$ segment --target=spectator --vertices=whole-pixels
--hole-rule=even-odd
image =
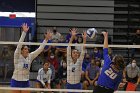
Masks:
[[[85,73],[86,69],[90,62],[90,55],[87,53],[86,52],[84,59],[83,58],[82,68],[81,81],[82,83],[85,79]]]
[[[66,84],[67,72],[67,67],[66,58],[65,61],[62,62],[62,67],[61,65],[58,71],[58,76],[60,83],[61,87],[64,88],[65,88]]]
[[[64,61],[65,63],[66,61],[67,55],[66,51],[65,53],[63,53],[59,61],[59,65],[62,66]]]
[[[57,30],[57,28],[55,27],[53,27],[53,33],[52,38],[53,40],[57,40],[58,41],[60,39],[61,35]]]
[[[64,46],[57,46],[56,48],[59,53],[63,53],[66,52],[66,48],[68,47]],[[66,38],[65,40],[64,36],[61,36],[58,42],[61,43],[66,43]]]
[[[0,66],[2,73],[3,77],[4,75],[4,80],[5,80],[7,75],[8,69],[12,69],[12,71],[14,67],[13,66],[13,61],[12,57],[13,59],[12,50],[11,52],[8,46],[3,46],[3,48],[1,54],[0,62]],[[9,64],[9,62],[10,62],[10,63]]]
[[[82,67],[82,71],[84,71],[85,72],[88,65],[89,65],[90,61],[90,56],[87,52],[85,55],[85,58],[83,60]]]
[[[124,71],[123,74],[124,79],[123,80],[124,82],[130,82],[135,84],[137,86],[139,84],[140,80],[140,70],[138,66],[137,67],[137,63],[135,59],[132,59],[131,63],[128,65],[127,66]],[[127,87],[127,83],[126,84]]]
[[[94,57],[96,61],[97,60],[101,59],[101,54],[99,50],[97,50],[99,49],[95,47],[93,50],[93,51],[90,55],[93,59]]]
[[[96,82],[99,76],[100,70],[98,66],[96,66],[95,59],[92,59],[90,64],[89,65],[86,70],[86,74],[85,75],[86,79],[83,84],[83,89],[88,89],[89,84],[90,85],[93,86],[93,87],[97,85]]]
[[[76,39],[77,38],[76,44],[77,43],[78,44],[82,44],[83,42],[83,40],[82,35],[77,35]],[[75,46],[75,50],[76,48],[78,51],[82,51],[81,50],[80,46]]]
[[[101,60],[99,58],[98,60],[94,60],[96,61],[96,64],[100,69],[101,65]]]
[[[136,33],[132,41],[133,45],[140,45],[140,31],[139,28],[136,32]],[[136,49],[133,48],[132,51],[132,55],[130,56],[134,57],[134,56]],[[138,50],[138,49],[137,48],[137,50]]]
[[[12,55],[9,50],[8,46],[4,46],[1,54],[1,58],[5,60],[11,59],[12,57]]]
[[[55,55],[54,53],[51,53],[49,57],[48,56],[48,61],[54,66],[56,73],[58,71],[59,63],[58,65],[58,60]]]

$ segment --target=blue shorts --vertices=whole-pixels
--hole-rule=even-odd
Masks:
[[[43,84],[38,80],[35,81],[39,83],[40,83],[41,86],[39,87],[44,88]],[[48,81],[45,82],[45,83],[46,84]]]
[[[9,86],[14,87],[25,88],[30,87],[29,81],[17,81],[13,79],[11,79],[11,85]]]
[[[81,83],[73,84],[71,84],[67,83],[66,86],[67,89],[82,89],[82,87]],[[71,93],[73,92],[69,92],[67,93]],[[76,93],[76,92],[75,91],[75,93]],[[77,93],[78,93],[78,92],[77,91]]]

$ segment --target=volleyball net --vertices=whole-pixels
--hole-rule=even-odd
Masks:
[[[51,51],[46,54],[43,52],[42,52],[33,60],[31,65],[29,74],[30,86],[29,88],[16,88],[10,87],[12,75],[15,68],[14,65],[14,53],[17,46],[17,44],[28,45],[30,49],[30,53],[31,52],[37,49],[42,43],[30,42],[8,42],[0,41],[0,49],[1,47],[0,56],[0,65],[1,73],[0,71],[1,76],[0,81],[0,93],[12,93],[13,90],[18,90],[27,91],[27,90],[31,92],[31,93],[40,92],[45,93],[51,91],[51,92],[62,93],[71,92],[76,93],[74,92],[85,93],[92,93],[95,87],[89,84],[86,89],[79,90],[77,89],[67,89],[66,84],[67,77],[65,78],[66,71],[59,73],[59,68],[64,65],[62,61],[66,61],[67,55],[66,57],[67,46],[73,46],[77,47],[81,46],[85,46],[86,48],[84,61],[87,62],[87,58],[89,61],[90,57],[94,57],[96,56],[96,65],[100,66],[101,68],[103,59],[102,56],[103,48],[103,44],[77,44],[59,43],[45,43],[42,45],[49,46],[53,46]],[[43,63],[46,58],[50,60],[51,62],[51,58],[47,58],[53,55],[56,56],[57,61],[54,62],[59,62],[54,67],[55,72],[54,70],[55,75],[51,77],[51,89],[44,88],[40,88],[36,87],[38,72],[43,66]],[[109,54],[111,57],[117,54],[119,54],[123,56],[125,58],[126,64],[129,64],[130,60],[132,55],[131,50],[140,48],[140,45],[109,45]],[[84,67],[83,65],[82,70],[81,78],[80,82],[83,89],[84,85],[85,80],[86,82],[85,73],[84,73],[87,69],[87,67]],[[120,88],[119,90],[114,93],[139,93],[139,91],[121,91],[124,89]],[[63,48],[66,51],[62,51],[59,49]],[[94,51],[98,51],[99,52],[97,55],[94,53],[98,53]],[[61,74],[63,76],[64,74],[64,77],[60,78]],[[54,65],[53,61],[52,64],[53,65]],[[55,53],[54,51],[55,49]]]

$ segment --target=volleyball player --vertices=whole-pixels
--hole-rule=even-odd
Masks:
[[[23,45],[19,43],[17,46],[17,47],[14,54],[14,69],[15,67],[11,81],[11,87],[17,87],[24,88],[29,87],[29,75],[31,64],[34,58],[36,58],[43,50],[45,46],[44,44],[41,44],[39,48],[36,50],[30,53],[29,52],[29,48],[25,45]],[[29,28],[27,25],[27,24],[24,23],[22,26],[23,31],[21,36],[19,42],[23,42],[27,32],[28,32]],[[45,34],[45,38],[43,42],[43,43],[47,43],[47,41],[51,38],[52,34],[51,32],[47,32],[47,34]],[[13,91],[13,93],[29,93],[29,91]]]
[[[104,36],[104,47],[103,51],[104,61],[104,65],[103,67],[97,83],[97,86],[93,92],[94,93],[113,93],[116,89],[117,91],[118,86],[122,79],[122,74],[124,67],[124,60],[122,56],[118,55],[114,57],[112,61],[111,60],[108,54],[108,32],[102,32]]]
[[[52,72],[51,68],[49,68],[50,66],[50,62],[49,62],[46,60],[43,64],[43,68],[41,68],[39,69],[37,78],[36,83],[36,87],[39,88],[46,88],[51,89],[50,82],[51,84],[51,80]]]
[[[82,50],[81,48],[81,53],[76,49],[72,49],[72,51],[70,46],[68,46],[67,49],[67,86],[66,84],[67,89],[82,89],[81,82],[80,84],[81,76],[82,68],[82,64],[85,52],[84,46],[81,46]],[[72,35],[69,43],[71,44],[74,39],[76,36],[76,30],[73,30],[71,31]],[[83,37],[83,43],[86,43],[86,32],[84,32]]]

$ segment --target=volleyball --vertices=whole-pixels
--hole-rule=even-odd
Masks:
[[[95,38],[96,34],[97,33],[98,33],[96,29],[95,28],[91,28],[86,31],[87,32],[87,36],[91,39]]]

